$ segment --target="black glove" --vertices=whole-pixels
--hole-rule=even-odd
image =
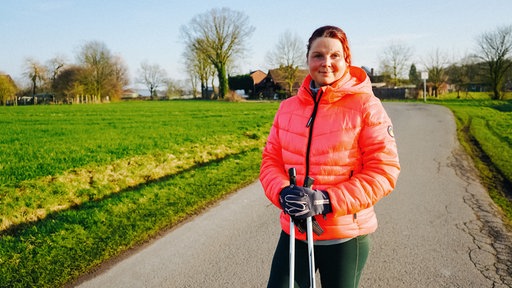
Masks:
[[[298,219],[305,219],[309,217],[321,214],[326,214],[333,211],[332,210],[327,192],[317,190],[313,190],[309,188],[291,185],[282,189],[280,196],[280,203],[284,211],[292,217]]]

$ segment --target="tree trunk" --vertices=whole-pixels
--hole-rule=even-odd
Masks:
[[[201,98],[206,100],[208,98],[207,87],[207,82],[202,80],[201,83]]]
[[[219,98],[222,99],[226,96],[229,89],[229,87],[227,79],[227,74],[225,65],[221,64],[222,65],[219,65],[217,70],[218,74],[219,86]]]
[[[493,88],[493,92],[494,94],[493,99],[496,100],[500,100],[501,96],[500,97],[500,92],[497,86],[495,85]]]

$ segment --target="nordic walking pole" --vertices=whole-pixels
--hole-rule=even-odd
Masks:
[[[312,222],[312,218],[311,216],[306,219],[307,229],[307,233],[308,251],[309,259],[310,281],[310,287],[312,288],[316,288],[315,277],[315,267],[314,252],[313,233]],[[314,179],[313,179],[308,176],[305,181],[304,186],[309,188],[312,186]]]
[[[308,249],[309,259],[310,279],[310,287],[314,288],[316,287],[315,278],[315,270],[314,249],[313,240],[312,221],[312,217],[308,217],[306,221],[307,221],[307,231]]]
[[[295,248],[295,231],[293,219],[290,216],[290,230],[289,234],[290,238],[289,247],[289,288],[294,288],[294,280]],[[290,185],[296,185],[296,169],[294,168],[290,168],[289,171]]]
[[[314,247],[313,238],[312,217],[308,217],[306,221],[307,223],[307,231],[308,251],[309,259],[310,281],[310,288],[316,288],[315,277]],[[295,231],[293,219],[290,217],[290,234],[289,269],[289,288],[294,288],[294,280],[295,248]],[[296,185],[296,168],[290,168],[288,172],[289,172],[290,181],[290,185]],[[314,179],[308,176],[304,182],[304,187],[311,188],[312,184],[313,186]]]

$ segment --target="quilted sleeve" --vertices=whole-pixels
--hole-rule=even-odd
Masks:
[[[370,96],[370,100],[364,105],[362,110],[363,126],[359,135],[358,141],[362,159],[362,166],[359,171],[355,171],[350,179],[335,187],[329,187],[328,191],[331,200],[334,216],[339,216],[356,213],[372,206],[394,189],[400,170],[399,159],[391,121],[378,98]]]
[[[279,201],[279,194],[282,188],[289,185],[289,181],[288,176],[285,170],[282,155],[282,148],[280,143],[279,134],[278,119],[281,108],[277,112],[272,126],[262,155],[262,161],[260,169],[260,181],[263,187],[266,197],[276,206],[281,209]]]

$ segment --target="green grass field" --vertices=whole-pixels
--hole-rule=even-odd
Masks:
[[[0,121],[2,128],[0,143],[0,287],[60,287],[105,260],[156,235],[161,230],[173,226],[231,192],[255,180],[258,174],[262,150],[278,103],[241,103],[190,101],[172,101],[168,102],[146,102],[97,105],[0,107]]]

